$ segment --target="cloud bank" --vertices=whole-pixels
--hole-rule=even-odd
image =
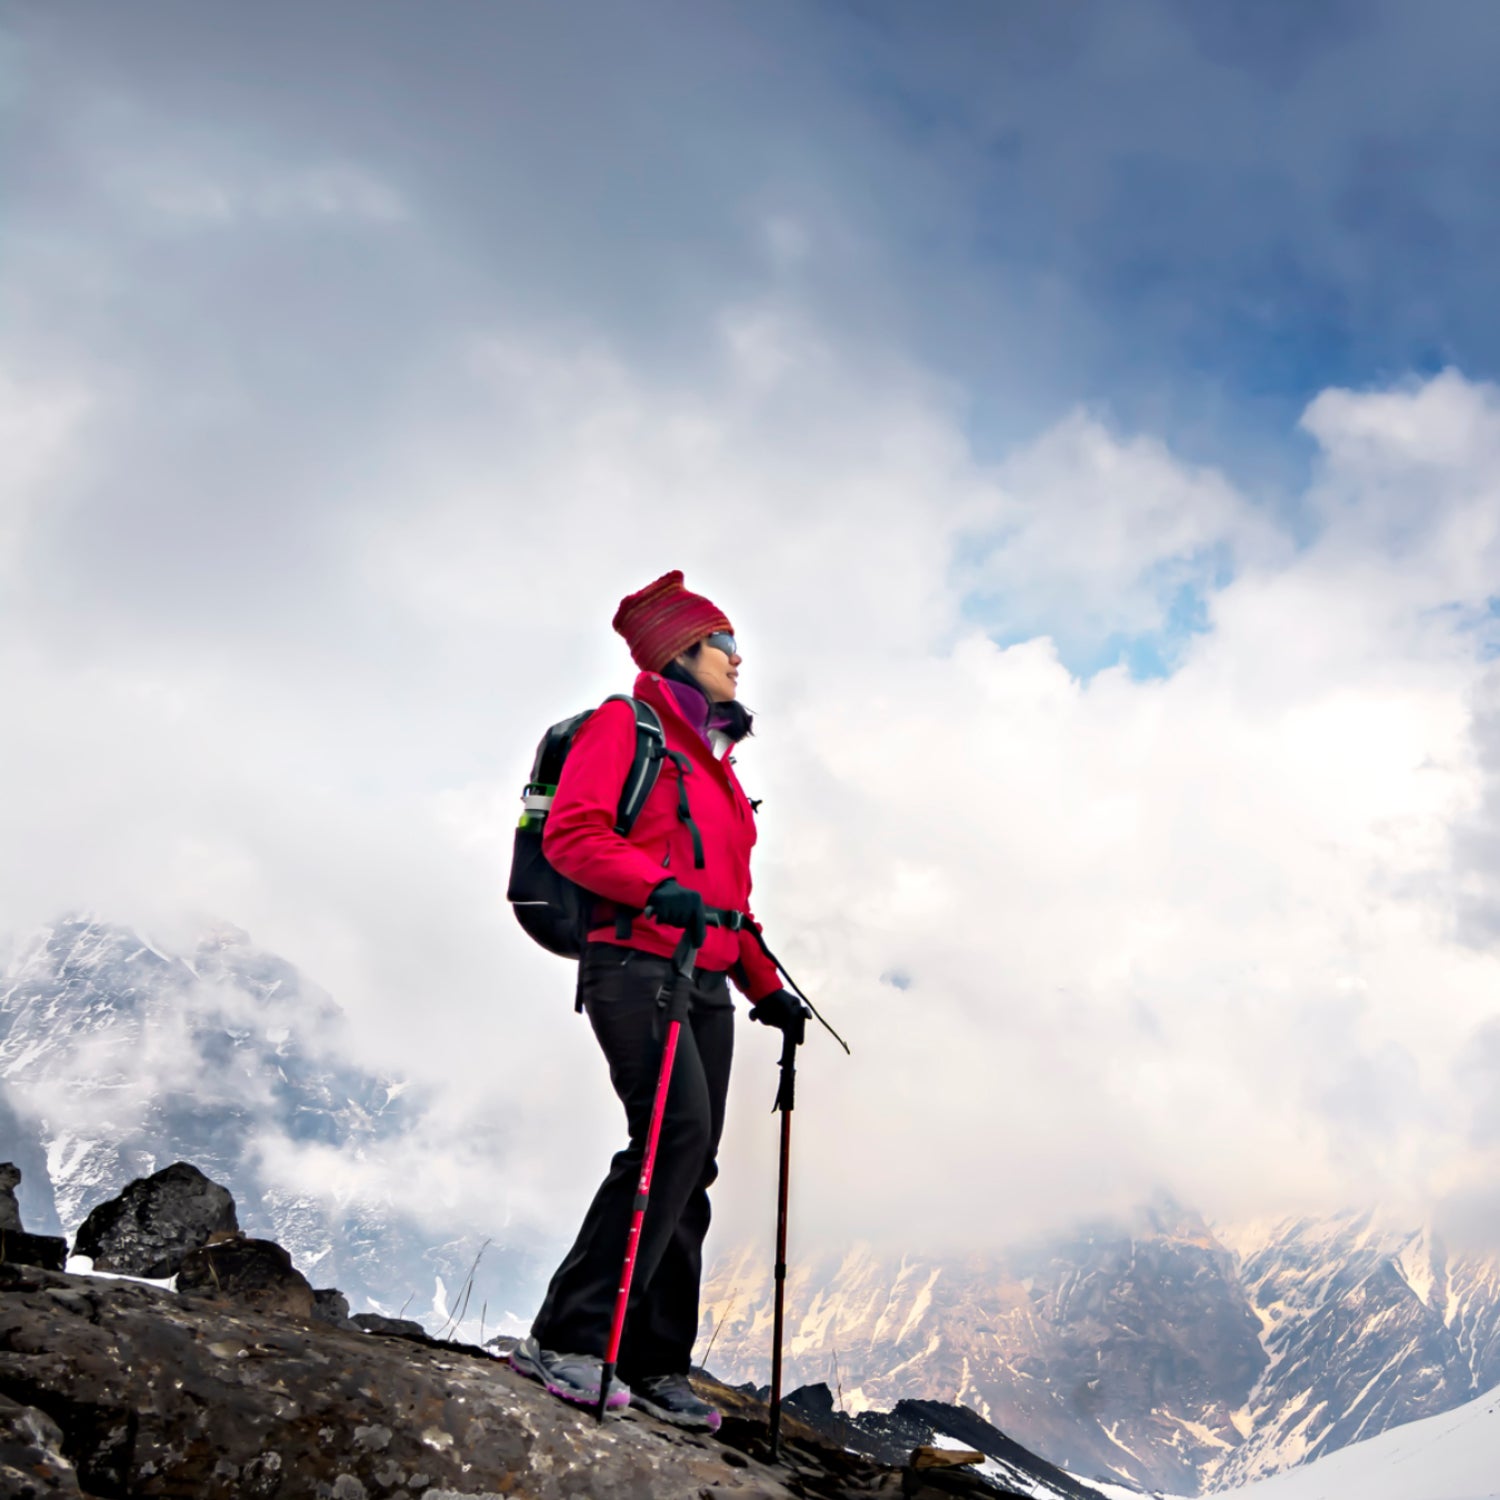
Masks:
[[[1500,394],[1453,373],[1383,392],[1327,391],[1303,419],[1320,452],[1306,504],[1318,531],[1298,544],[1216,474],[1180,462],[1166,444],[1076,413],[992,467],[975,462],[938,386],[910,368],[852,369],[809,328],[763,308],[724,316],[716,381],[686,393],[642,380],[599,347],[560,354],[488,332],[454,351],[482,418],[439,443],[392,434],[389,463],[419,502],[343,533],[335,593],[384,616],[400,710],[383,719],[319,656],[216,672],[189,649],[75,662],[39,643],[6,651],[7,697],[28,707],[4,745],[7,783],[5,905],[37,919],[80,901],[147,922],[226,911],[330,986],[362,1027],[370,1055],[527,1120],[492,1170],[534,1183],[539,1212],[589,1184],[612,1125],[601,1067],[568,1006],[570,971],[529,950],[499,901],[518,786],[540,727],[629,679],[606,623],[616,597],[669,563],[726,604],[746,645],[745,691],[763,726],[742,759],[747,783],[764,799],[758,906],[779,951],[852,1040],[854,1059],[810,1047],[798,1124],[809,1229],[992,1237],[1127,1199],[1161,1182],[1219,1214],[1395,1197],[1419,1207],[1483,1174],[1487,1141],[1471,1138],[1476,1052],[1491,1014],[1497,963],[1475,894],[1488,879],[1493,779],[1490,580],[1496,576]],[[1202,608],[1166,676],[1069,669],[1043,620],[1087,646],[1164,625],[1166,602],[1187,586]],[[746,1032],[732,1142],[742,1183],[768,1170],[772,1039]],[[600,1074],[572,1129],[551,1127],[557,1091],[580,1072]]]

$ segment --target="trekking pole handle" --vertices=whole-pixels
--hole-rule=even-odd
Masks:
[[[725,917],[737,917],[739,913],[726,913],[717,908],[711,907],[705,905],[704,912],[705,925],[709,927],[727,926],[732,924],[725,921]],[[642,914],[660,922],[662,920],[657,914],[652,904],[648,902],[642,910]]]
[[[689,977],[696,964],[699,948],[689,943],[685,929],[684,934],[672,956],[672,963],[675,970],[682,977]],[[705,926],[719,926],[721,913],[715,908],[705,907]],[[660,921],[649,902],[643,909],[644,914]]]

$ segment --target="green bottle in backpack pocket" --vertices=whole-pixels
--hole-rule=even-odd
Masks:
[[[531,781],[522,792],[523,810],[518,826],[522,830],[533,830],[540,833],[543,828],[557,790],[556,786]]]

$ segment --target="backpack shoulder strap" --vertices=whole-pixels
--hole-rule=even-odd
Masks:
[[[628,836],[659,776],[661,761],[666,752],[664,730],[658,715],[648,704],[628,695],[617,694],[606,700],[628,702],[632,707],[635,719],[636,741],[632,762],[623,784],[617,811],[615,831],[623,836]]]

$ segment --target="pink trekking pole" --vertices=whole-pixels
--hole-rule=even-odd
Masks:
[[[601,1424],[605,1418],[606,1404],[615,1375],[641,1232],[648,1203],[662,1122],[681,1028],[689,1012],[694,968],[698,951],[685,936],[673,955],[674,974],[667,1007],[667,1029],[650,1123],[608,1343],[601,1373],[597,1418]]]

